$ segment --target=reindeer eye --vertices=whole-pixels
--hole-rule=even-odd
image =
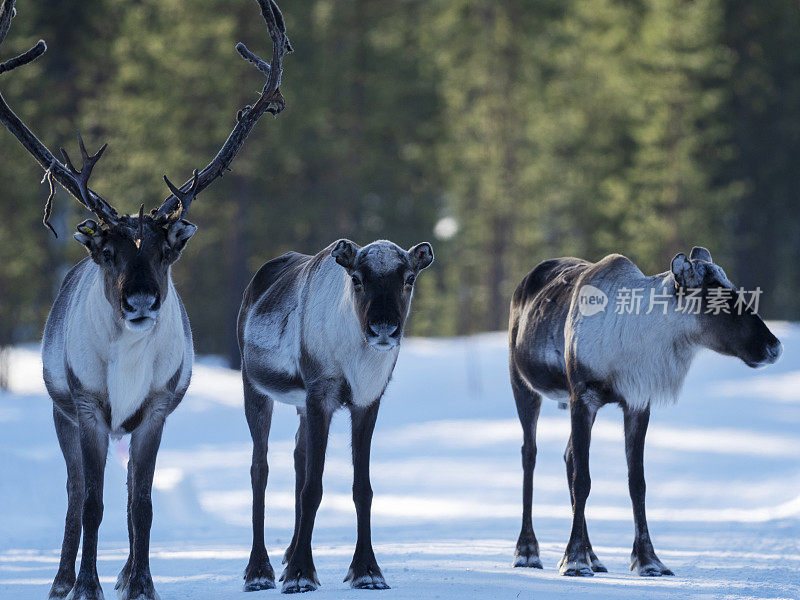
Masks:
[[[406,286],[413,286],[415,282],[415,275],[411,275],[406,278],[405,283]]]
[[[363,282],[362,282],[360,277],[359,276],[354,274],[351,277],[354,288],[358,291],[361,291],[363,288]]]
[[[113,258],[113,254],[112,250],[108,248],[104,248],[102,251],[102,256],[105,261],[110,262],[111,262]]]

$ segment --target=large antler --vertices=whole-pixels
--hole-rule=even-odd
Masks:
[[[50,192],[45,209],[44,224],[55,233],[48,221],[54,192],[53,180],[55,180],[104,223],[111,224],[118,222],[119,218],[116,210],[98,194],[88,188],[88,182],[92,169],[106,148],[105,144],[95,156],[89,155],[79,134],[78,139],[83,161],[83,165],[80,171],[74,168],[66,153],[61,149],[66,164],[60,163],[54,156],[16,115],[0,94],[0,120],[45,170],[45,177],[50,183]],[[29,51],[0,64],[0,75],[34,61],[46,51],[47,47],[43,40],[39,40]],[[0,45],[9,31],[11,21],[16,14],[15,0],[2,0],[0,7]]]
[[[285,101],[279,90],[282,71],[282,59],[284,55],[293,51],[286,33],[283,17],[277,4],[272,0],[257,0],[266,23],[269,35],[273,43],[273,54],[271,63],[266,62],[248,50],[243,43],[238,43],[236,49],[243,58],[251,62],[263,73],[267,76],[267,81],[257,102],[239,111],[236,125],[215,157],[199,174],[195,170],[193,178],[182,185],[180,189],[176,188],[164,177],[172,193],[155,213],[156,218],[167,218],[173,215],[181,217],[186,214],[194,197],[225,173],[243,145],[245,140],[261,116],[267,112],[276,115],[285,108]]]

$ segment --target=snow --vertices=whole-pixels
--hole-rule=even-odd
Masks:
[[[352,501],[348,418],[343,411],[335,418],[325,471],[325,491],[314,534],[315,560],[322,586],[313,598],[363,598],[372,594],[398,599],[529,598],[799,598],[800,587],[800,326],[774,322],[771,327],[786,345],[780,364],[755,372],[734,359],[703,353],[695,362],[678,405],[653,411],[646,453],[650,531],[660,558],[677,576],[642,579],[628,571],[633,532],[619,410],[610,406],[600,412],[594,431],[591,461],[593,486],[586,514],[595,551],[611,572],[586,579],[560,578],[555,567],[564,550],[570,527],[570,510],[562,457],[569,431],[567,413],[546,401],[540,419],[533,517],[545,570],[511,568],[521,513],[520,430],[508,382],[505,333],[487,334],[463,339],[406,339],[377,424],[372,457],[373,540],[390,592],[351,591],[344,582],[355,543],[355,514]],[[249,481],[250,439],[242,408],[240,375],[205,359],[198,364],[189,394],[167,423],[155,480],[151,565],[157,589],[164,600],[278,597],[278,590],[242,593],[242,573],[249,555],[251,494]],[[64,465],[52,426],[51,404],[44,391],[37,347],[19,347],[13,352],[12,391],[0,395],[0,599],[45,598],[57,567],[66,505]],[[293,529],[293,454],[296,415],[293,407],[276,406],[269,449],[270,475],[267,496],[267,544],[276,573]],[[112,444],[107,467],[104,518],[100,531],[99,574],[108,598],[127,554],[125,469],[127,439]]]

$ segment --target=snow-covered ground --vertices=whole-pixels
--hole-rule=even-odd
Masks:
[[[591,540],[610,572],[586,579],[560,578],[555,567],[567,540],[570,524],[569,499],[561,456],[568,436],[568,415],[547,401],[540,419],[534,501],[534,522],[545,570],[512,569],[511,564],[521,511],[520,431],[507,378],[505,334],[489,334],[459,340],[407,339],[379,416],[372,458],[373,532],[376,554],[392,590],[385,592],[353,591],[343,583],[355,541],[355,515],[350,494],[349,423],[344,412],[335,419],[325,472],[325,493],[314,534],[315,559],[322,585],[314,598],[510,598],[799,598],[800,580],[800,326],[772,324],[786,348],[779,365],[755,372],[736,360],[706,353],[697,360],[677,406],[654,410],[646,452],[650,528],[658,554],[677,576],[642,580],[628,571],[633,532],[619,410],[610,406],[601,412],[593,434],[592,462],[593,486],[587,511]],[[151,571],[163,600],[278,597],[276,590],[243,595],[241,576],[250,551],[250,440],[244,417],[239,373],[200,362],[187,398],[168,421],[156,471]],[[43,390],[36,348],[19,348],[14,355],[12,392],[0,396],[0,599],[45,598],[57,566],[66,501],[65,470],[51,422],[51,404]],[[277,405],[270,444],[270,477],[267,492],[267,544],[276,572],[292,531],[294,408]],[[114,444],[108,460],[98,568],[107,597],[114,598],[113,583],[126,557],[125,464],[127,439]]]

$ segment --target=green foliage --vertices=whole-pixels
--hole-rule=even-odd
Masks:
[[[800,276],[793,262],[800,253],[797,155],[800,148],[800,85],[793,76],[800,66],[800,17],[790,1],[756,4],[735,0],[399,0],[390,4],[359,0],[297,0],[281,3],[296,53],[285,58],[283,89],[288,108],[276,119],[261,120],[228,174],[197,199],[190,216],[201,228],[173,272],[192,319],[198,350],[236,356],[235,319],[244,286],[261,263],[290,249],[314,253],[342,236],[363,243],[387,237],[406,247],[432,237],[438,219],[454,219],[459,229],[433,240],[437,262],[418,282],[412,321],[413,333],[442,335],[504,328],[509,295],[521,277],[541,259],[569,253],[595,260],[610,252],[624,252],[650,272],[664,270],[671,255],[699,243],[710,246],[736,282],[765,288],[765,305],[772,316],[799,317]],[[0,91],[50,148],[74,148],[73,130],[80,128],[92,149],[107,140],[110,148],[93,176],[93,187],[125,212],[158,205],[167,193],[161,175],[181,183],[213,157],[232,128],[237,110],[254,101],[264,79],[233,50],[239,39],[266,58],[271,46],[253,0],[158,1],[90,0],[79,3],[36,3],[18,0],[19,14],[1,51],[4,59],[45,37],[51,50],[39,61],[0,78]],[[54,291],[67,267],[84,254],[70,234],[85,212],[63,192],[58,193],[53,221],[62,237],[54,241],[39,223],[46,191],[39,169],[11,136],[0,130],[0,344],[37,339]]]
[[[740,181],[744,192],[724,222],[729,231],[724,242],[726,255],[735,261],[741,285],[763,287],[768,314],[774,317],[797,320],[800,316],[800,270],[796,267],[800,252],[800,170],[797,165],[800,154],[800,79],[796,76],[800,69],[800,15],[796,3],[787,0],[759,3],[732,0],[725,3],[725,27],[723,38],[733,57],[734,67],[725,110],[726,119],[732,129],[733,151],[726,169],[720,173],[720,179]]]

